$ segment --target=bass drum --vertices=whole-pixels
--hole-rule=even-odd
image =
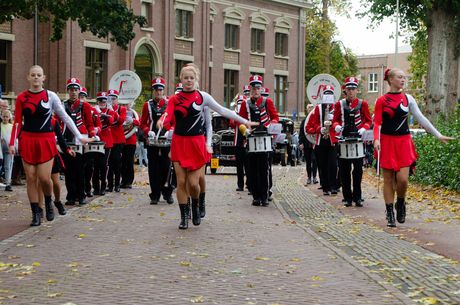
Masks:
[[[320,74],[313,77],[308,83],[306,92],[309,100],[312,104],[317,105],[322,103],[323,88],[329,85],[334,87],[334,101],[339,101],[342,93],[341,86],[337,79],[333,76],[328,74]]]
[[[313,144],[316,145],[317,138],[317,134],[314,134],[306,133],[304,130],[305,134],[305,135],[308,141]],[[313,112],[312,110],[308,115],[305,121],[305,127],[306,127],[311,115]]]
[[[123,126],[125,137],[125,139],[127,139],[131,137],[137,130],[138,127],[136,126],[132,123],[128,123],[124,125]],[[139,121],[139,116],[136,111],[132,110],[134,115],[134,119]]]

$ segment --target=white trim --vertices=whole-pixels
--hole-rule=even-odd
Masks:
[[[213,62],[211,62],[213,61],[209,62],[209,68],[213,68]]]
[[[210,3],[210,21],[213,23],[217,14],[218,14],[219,9],[217,7],[214,3]]]
[[[266,69],[264,68],[254,67],[250,66],[249,68],[249,72],[264,74],[266,73]]]
[[[152,32],[153,33],[154,32],[154,28],[152,27],[148,27],[150,28],[141,28],[140,27],[141,31]]]
[[[134,48],[134,53],[135,55],[138,49],[142,44],[146,44],[150,49],[152,53],[153,58],[153,62],[155,70],[155,77],[161,77],[163,74],[163,64],[162,59],[161,52],[154,40],[151,38],[150,34],[147,33],[143,38],[139,39]]]
[[[141,3],[149,3],[153,5],[155,4],[155,0],[140,0]]]
[[[193,55],[189,55],[174,53],[173,55],[173,59],[178,60],[182,60],[192,62],[194,62],[194,57]]]
[[[290,32],[293,27],[293,23],[283,14],[283,16],[276,18],[274,21],[275,30],[273,31],[276,33],[283,33],[289,35],[290,35]]]
[[[3,40],[11,41],[15,41],[15,36],[14,34],[4,33],[0,33],[0,39]]]
[[[173,37],[177,40],[178,40],[190,42],[195,42],[195,39],[193,38],[188,38],[180,36],[181,37],[175,36]]]
[[[222,13],[224,17],[224,24],[233,24],[238,26],[241,27],[244,19],[245,19],[245,15],[243,11],[237,7],[236,8],[236,4],[233,4],[233,6],[228,7],[222,11]]]
[[[274,57],[278,59],[284,59],[289,60],[289,56],[285,56],[275,55]]]
[[[242,4],[237,4],[238,8],[251,11],[260,11],[270,15],[279,16],[287,15],[285,16],[294,20],[299,20],[299,13],[291,14],[286,14],[282,12],[274,10],[266,9],[261,9],[253,5]],[[306,17],[307,13],[306,12],[315,7],[312,3],[305,3],[303,6],[300,2],[296,2],[297,5],[294,5],[298,8],[294,9],[298,12],[298,9],[301,8],[302,12],[302,22],[306,22]],[[226,0],[212,0],[213,3],[231,6],[235,5],[234,1]],[[281,4],[277,4],[272,3],[275,7],[284,6]],[[270,1],[264,0],[258,0],[266,3]],[[285,1],[292,2],[292,0],[287,0]],[[282,0],[283,2],[286,0]]]
[[[195,13],[196,6],[198,5],[199,0],[174,0],[174,10],[181,10],[188,11],[194,13]]]
[[[223,63],[223,68],[227,70],[241,71],[239,70],[241,70],[241,66],[239,65],[231,64]]]
[[[259,53],[250,51],[250,55],[252,55],[264,57],[266,56],[266,53]]]
[[[289,75],[289,71],[285,70],[282,70],[274,69],[273,72],[274,75],[284,76],[288,77]]]
[[[249,17],[250,24],[250,28],[260,29],[264,31],[266,31],[268,26],[270,22],[270,18],[260,10],[257,12],[252,13]]]
[[[241,53],[241,50],[239,49],[235,49],[225,48],[224,46],[224,51],[227,52]]]
[[[111,46],[110,43],[97,42],[97,41],[84,40],[84,46],[86,47],[98,49],[107,50],[111,50]]]

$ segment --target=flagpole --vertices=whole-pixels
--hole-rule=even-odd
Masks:
[[[395,68],[399,67],[398,66],[398,42],[399,24],[399,0],[397,0],[396,3],[396,26],[395,43]]]

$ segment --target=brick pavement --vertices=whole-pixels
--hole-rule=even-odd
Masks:
[[[86,207],[72,209],[68,215],[62,216],[37,228],[31,228],[0,243],[0,296],[5,297],[3,304],[183,304],[198,302],[221,304],[357,304],[362,303],[385,304],[415,304],[405,295],[406,291],[415,293],[425,288],[415,299],[427,296],[455,300],[459,277],[452,275],[457,273],[456,265],[443,261],[427,251],[384,232],[350,221],[299,183],[302,168],[276,167],[275,172],[275,202],[268,207],[252,207],[247,192],[235,192],[236,177],[232,175],[208,175],[207,216],[197,228],[191,224],[188,231],[178,230],[179,212],[177,204],[168,205],[162,200],[156,207],[148,204],[148,187],[140,185],[125,193],[115,193],[94,200]],[[390,251],[381,245],[382,239],[400,252]],[[395,285],[397,277],[405,279],[400,285]],[[418,287],[420,290],[409,290],[407,286]]]

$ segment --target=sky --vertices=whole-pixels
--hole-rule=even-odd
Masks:
[[[350,13],[351,20],[346,18],[347,17],[336,16],[332,10],[330,13],[330,18],[335,21],[338,28],[339,34],[336,38],[342,41],[347,48],[351,48],[356,55],[369,55],[393,53],[395,52],[395,39],[389,39],[390,35],[396,31],[396,23],[391,21],[390,19],[384,20],[378,28],[373,31],[366,28],[370,20],[366,18],[362,19],[358,19],[355,14],[360,7],[359,0],[352,0],[353,7]],[[398,47],[405,45],[403,37],[398,37]]]

